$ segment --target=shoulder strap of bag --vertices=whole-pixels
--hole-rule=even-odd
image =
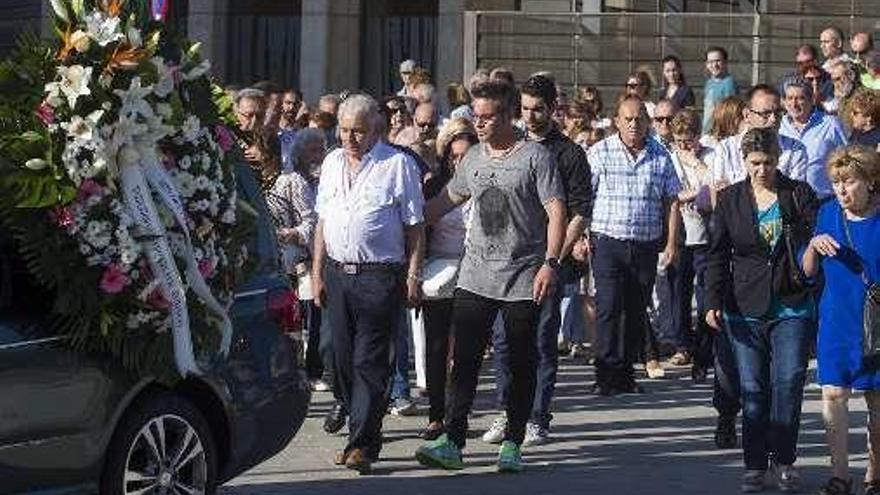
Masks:
[[[851,232],[849,226],[848,219],[846,218],[846,214],[843,208],[841,208],[841,214],[845,235],[850,248],[861,258],[858,252],[852,239]],[[866,286],[872,285],[867,276],[866,271],[859,258],[859,269],[861,277],[863,281]]]

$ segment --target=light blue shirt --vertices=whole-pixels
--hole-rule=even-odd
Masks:
[[[703,118],[703,134],[708,134],[711,128],[713,120],[713,114],[715,105],[723,99],[737,94],[737,90],[735,82],[732,75],[728,75],[722,78],[708,78],[705,83],[704,87]]]
[[[587,155],[592,169],[592,187],[595,199],[592,218],[591,231],[617,239],[646,242],[659,240],[663,233],[665,218],[664,202],[676,198],[681,188],[670,154],[655,139],[648,137],[643,148],[636,157],[631,156],[617,133],[591,146]]]
[[[789,177],[808,182],[820,199],[832,196],[834,191],[826,169],[827,160],[831,152],[840,147],[847,145],[848,141],[843,127],[838,118],[827,114],[816,108],[801,131],[796,128],[790,116],[786,115],[782,120],[779,131],[780,135],[787,136],[801,141],[807,149],[807,163],[804,172],[796,171],[789,173]]]
[[[417,225],[423,221],[424,200],[421,190],[420,172],[414,160],[407,155],[379,141],[363,158],[360,171],[354,178],[350,177],[344,150],[339,148],[330,153],[323,162],[316,203],[316,210],[323,223],[323,234],[328,256],[337,262],[352,263],[378,262],[387,263],[401,263],[405,261],[405,244],[404,227]]]

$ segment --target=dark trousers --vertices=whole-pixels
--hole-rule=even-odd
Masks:
[[[445,413],[448,369],[449,363],[449,349],[452,332],[453,298],[434,300],[425,300],[422,305],[425,331],[426,344],[425,348],[426,384],[429,402],[429,422],[442,421]]]
[[[734,417],[741,411],[741,393],[739,373],[728,331],[724,330],[713,334],[714,374],[713,405],[720,416]]]
[[[324,372],[324,364],[321,352],[321,327],[322,323],[321,310],[315,305],[313,300],[300,301],[300,303],[306,322],[306,326],[308,333],[308,338],[306,356],[306,369],[307,377],[311,380],[321,379]]]
[[[657,258],[656,243],[646,242],[624,241],[597,234],[594,238],[593,270],[596,287],[597,327],[596,377],[599,384],[614,387],[630,386],[634,381],[633,364],[638,357],[646,331],[651,331],[648,327],[647,311],[656,274]]]
[[[397,317],[397,327],[395,331],[392,359],[392,364],[394,368],[390,392],[390,400],[401,398],[410,399],[409,374],[410,365],[409,354],[409,346],[411,333],[409,323],[409,317],[408,312],[404,309]]]
[[[460,447],[465,446],[468,418],[476,391],[483,354],[491,336],[492,326],[499,311],[503,317],[511,374],[510,394],[506,406],[508,425],[504,438],[521,445],[534,398],[536,371],[535,329],[541,309],[531,301],[506,302],[483,297],[458,288],[455,295],[453,318],[454,340],[450,386],[451,390],[447,398],[446,431],[452,441]]]
[[[376,456],[381,446],[381,424],[386,408],[387,392],[392,371],[390,364],[392,342],[404,301],[401,271],[394,269],[376,269],[354,274],[346,274],[339,268],[329,264],[324,269],[325,275],[327,310],[325,315],[330,321],[334,359],[334,388],[338,390],[349,413],[349,439],[346,450],[357,448],[369,448]]]
[[[796,459],[796,451],[809,350],[815,335],[811,321],[803,318],[791,318],[766,322],[749,323],[738,321],[730,323],[730,335],[741,380],[743,411],[743,451],[746,470],[767,470],[771,454],[777,464],[786,465],[793,464]]]
[[[333,334],[330,323],[330,318],[326,316],[322,316],[319,341],[319,351],[325,372],[330,376],[333,383],[332,389],[332,393],[336,403],[342,406],[347,411],[341,391],[336,385],[335,380],[335,369],[334,362],[335,356],[333,350]]]
[[[541,307],[538,321],[536,338],[538,361],[535,394],[531,415],[531,420],[548,429],[551,419],[550,408],[555,388],[558,368],[558,335],[560,330],[561,318],[560,308],[563,292],[561,287],[557,287],[553,294],[547,299]],[[498,404],[500,408],[505,408],[505,399],[510,396],[511,372],[509,354],[504,332],[495,330],[492,337],[494,354],[493,359],[495,371]]]

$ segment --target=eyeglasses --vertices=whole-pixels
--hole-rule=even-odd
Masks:
[[[389,114],[406,113],[406,111],[405,107],[401,106],[396,106],[394,107],[387,107]]]
[[[640,83],[627,83],[625,86],[626,88],[633,89],[641,87],[643,85]]]
[[[494,115],[474,115],[473,121],[474,125],[479,127],[493,123],[497,120],[497,116],[493,114]]]
[[[432,128],[436,127],[434,123],[432,122],[420,122],[416,121],[415,123],[416,127],[424,129],[428,128]]]
[[[675,118],[672,116],[656,116],[652,118],[654,122],[667,124],[671,122]]]
[[[766,120],[767,119],[772,116],[778,118],[782,115],[782,110],[777,109],[775,110],[756,111],[756,110],[750,108],[749,111],[750,112]]]

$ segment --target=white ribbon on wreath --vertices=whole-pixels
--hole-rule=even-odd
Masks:
[[[186,263],[185,275],[189,286],[219,321],[221,336],[220,352],[224,356],[228,354],[232,337],[232,326],[226,310],[215,298],[200,271],[194,255],[183,202],[172,180],[160,163],[155,148],[140,147],[136,150],[132,148],[120,152],[119,176],[124,202],[136,224],[139,236],[144,246],[150,268],[159,283],[159,288],[170,304],[171,326],[176,367],[183,377],[200,373],[194,354],[185,289],[172,252],[165,227],[161,220],[153,195],[154,191],[163,204],[171,213],[184,236],[184,250],[182,254]]]

